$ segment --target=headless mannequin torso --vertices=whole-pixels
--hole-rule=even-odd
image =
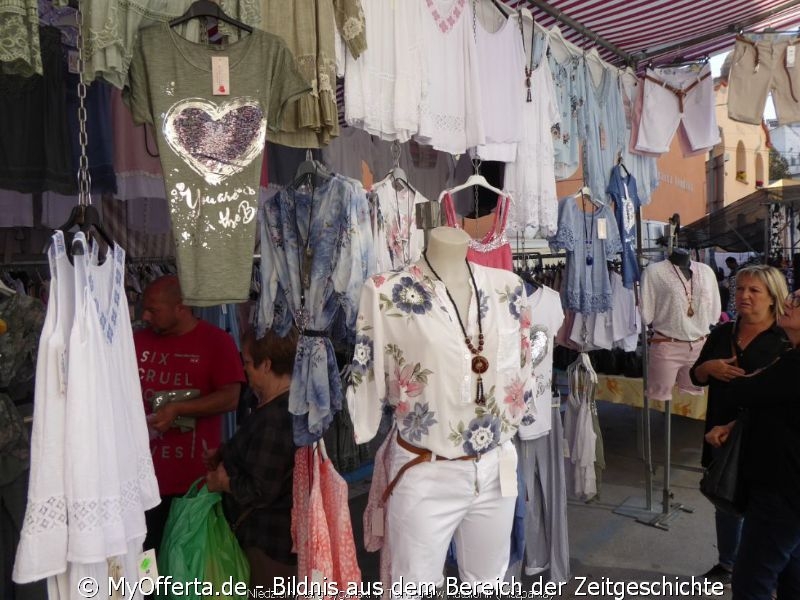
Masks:
[[[669,261],[679,268],[687,280],[692,279],[692,273],[690,267],[690,255],[687,249],[680,248],[675,248],[669,257]]]
[[[466,257],[470,236],[463,230],[451,227],[440,227],[431,231],[427,248],[425,254],[430,265],[447,288],[465,325],[473,294],[472,285],[466,261]],[[417,263],[421,271],[434,280],[438,279],[428,266],[423,258]]]

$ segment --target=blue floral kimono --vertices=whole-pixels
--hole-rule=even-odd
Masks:
[[[260,335],[272,327],[280,334],[286,334],[293,324],[301,330],[290,391],[289,410],[294,416],[294,439],[297,446],[307,445],[319,439],[332,421],[334,413],[341,408],[343,394],[332,341],[353,342],[360,292],[364,282],[374,271],[375,260],[366,193],[359,182],[335,174],[311,192],[287,189],[270,198],[263,208],[261,234],[261,259],[262,290],[259,308],[258,329]],[[301,269],[309,265],[308,289],[303,289]],[[304,291],[305,307],[300,301]]]

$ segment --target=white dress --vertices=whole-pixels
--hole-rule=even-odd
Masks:
[[[469,148],[485,143],[485,136],[481,116],[481,93],[471,7],[466,0],[426,0],[422,18],[424,73],[420,111],[420,127],[416,138],[418,142],[452,154],[462,154]]]
[[[347,52],[345,74],[345,119],[349,125],[361,128],[373,135],[389,140],[408,141],[419,129],[419,111],[422,89],[422,47],[421,28],[424,6],[422,2],[387,2],[383,0],[361,0],[367,24],[367,49],[356,60]]]
[[[73,268],[66,255],[63,235],[57,231],[48,253],[51,275],[50,294],[38,350],[31,443],[30,474],[26,512],[20,536],[13,573],[13,580],[18,583],[28,583],[63,572],[66,568],[67,540],[67,507],[64,486],[64,434],[66,395],[67,342],[74,317],[74,285]]]
[[[515,199],[510,212],[508,226],[510,232],[524,233],[527,237],[536,238],[550,237],[557,232],[558,204],[554,163],[554,152],[552,126],[560,121],[560,116],[552,74],[547,60],[542,58],[531,76],[531,102],[523,104],[523,117],[521,121],[522,138],[518,146],[516,161],[507,165],[505,173],[505,186]]]
[[[60,532],[60,545],[47,554],[58,568],[49,572],[48,588],[51,600],[78,598],[77,582],[87,576],[104,582],[110,570],[106,559],[114,556],[119,563],[118,575],[134,580],[137,575],[137,563],[146,532],[144,511],[159,503],[159,495],[152,464],[124,285],[124,251],[117,245],[101,266],[96,264],[96,254],[89,249],[83,234],[77,233],[75,243],[83,247],[84,253],[74,256],[75,269],[61,268],[71,276],[72,311],[57,311],[65,324],[53,337],[56,346],[66,339],[59,372],[59,392],[65,392],[61,399],[67,410],[61,414],[61,430],[52,436],[62,447],[52,449],[61,459],[58,464],[45,463],[63,483],[66,532]],[[54,251],[63,264],[66,260],[62,233],[56,232]],[[59,307],[70,308],[64,290],[68,286],[61,286],[56,293]],[[25,522],[37,519],[36,507],[29,504]],[[42,548],[33,548],[20,555],[23,569],[25,555],[39,553]]]
[[[514,15],[506,19],[497,31],[490,32],[478,21],[475,28],[481,95],[481,115],[484,127],[485,144],[476,147],[475,154],[483,160],[499,161],[509,163],[516,160],[518,143],[523,136],[520,126],[526,96],[525,79],[525,54],[518,15]]]

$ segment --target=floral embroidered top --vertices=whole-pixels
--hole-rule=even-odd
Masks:
[[[476,341],[478,333],[476,306],[480,307],[485,343],[482,355],[488,359],[490,369],[482,375],[487,405],[475,404],[476,376],[471,369],[472,355],[465,344],[455,311],[442,282],[431,279],[415,264],[407,269],[377,275],[368,279],[362,291],[356,327],[356,342],[352,366],[352,386],[348,394],[348,405],[354,424],[356,443],[366,443],[376,434],[385,406],[393,408],[399,435],[409,443],[448,458],[486,453],[513,436],[533,395],[530,362],[530,318],[522,281],[514,273],[471,264],[479,293],[479,303],[471,302],[465,324],[468,334]]]

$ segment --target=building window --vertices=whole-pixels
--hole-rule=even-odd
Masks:
[[[736,156],[736,180],[743,183],[747,183],[746,156],[745,148],[743,142],[740,140],[737,145]]]

